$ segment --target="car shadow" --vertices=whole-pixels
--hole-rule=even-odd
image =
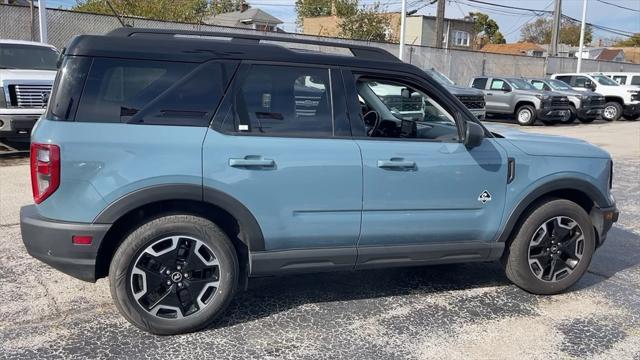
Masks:
[[[231,326],[253,321],[292,309],[306,304],[332,302],[347,302],[360,300],[409,295],[426,295],[452,291],[505,286],[511,284],[505,275],[502,266],[497,262],[472,263],[401,268],[294,275],[250,279],[248,290],[238,294],[223,317],[212,325],[211,329]],[[609,235],[608,241],[596,252],[588,272],[593,276],[586,276],[568,291],[574,291],[591,287],[613,276],[618,272],[640,264],[640,235],[614,226]]]

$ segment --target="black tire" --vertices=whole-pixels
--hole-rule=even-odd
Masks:
[[[574,122],[577,118],[577,111],[575,107],[576,106],[570,105],[570,114],[567,120],[562,122],[565,124],[570,124]]]
[[[536,111],[534,107],[530,105],[522,105],[517,109],[515,114],[516,120],[520,126],[531,126],[535,123],[536,119]]]
[[[632,115],[624,115],[624,117],[625,119],[633,121],[638,119],[640,116],[640,114],[636,114]]]
[[[120,313],[136,327],[154,334],[163,335],[177,334],[196,331],[206,327],[222,314],[232,299],[238,285],[239,273],[238,259],[233,245],[225,233],[211,221],[200,217],[188,215],[172,215],[154,219],[140,226],[129,235],[118,248],[111,262],[109,274],[111,295]],[[154,302],[161,304],[165,301],[183,301],[178,295],[200,290],[195,300],[191,294],[187,313],[175,307],[175,318],[163,318],[159,311],[165,309],[162,305],[151,305],[150,311],[158,307],[155,315],[144,309],[142,303],[134,298],[134,280],[140,281],[140,275],[133,275],[134,265],[139,272],[142,256],[149,256],[159,264],[163,262],[170,265],[166,269],[176,263],[177,270],[169,270],[165,279],[165,270],[147,271],[144,277],[143,295],[139,299],[152,296],[154,291],[148,291],[147,284],[151,284],[147,277],[162,284],[159,289],[166,288],[165,283],[175,279],[170,271],[184,272],[181,282],[171,284],[166,291],[162,301]],[[176,250],[167,250],[166,255],[150,246],[162,245],[162,241],[174,242],[175,237]],[[212,280],[217,280],[217,287],[209,284],[203,286],[204,270],[195,270],[196,267],[211,269],[207,276],[211,275]],[[191,248],[187,255],[180,250]],[[158,255],[151,255],[146,251],[153,250]],[[175,251],[177,261],[170,260]],[[156,263],[149,262],[149,269]],[[191,257],[184,256],[195,255],[198,259]],[[201,243],[193,243],[198,239]],[[204,259],[205,254],[210,260]],[[194,279],[201,277],[199,282]],[[219,265],[213,265],[216,260]],[[203,244],[205,249],[200,251]],[[206,295],[207,299],[201,300]]]
[[[514,238],[505,250],[503,257],[503,263],[507,277],[520,288],[535,294],[546,295],[559,293],[574,285],[587,270],[596,247],[596,239],[593,226],[589,216],[584,209],[575,203],[568,200],[552,198],[539,202],[525,216],[518,229]],[[544,248],[554,240],[550,235],[546,240],[540,239],[539,244],[535,245],[534,236],[539,239],[540,231],[543,225],[551,221],[557,224],[557,218],[564,219],[565,224],[571,224],[567,219],[574,221],[578,227],[573,230],[566,230],[554,224],[550,234],[555,235],[556,228],[559,234],[564,231],[568,231],[568,236],[582,235],[575,243],[575,248],[570,241],[556,243],[550,248]],[[579,247],[581,251],[580,258],[571,270],[568,264],[577,260],[566,255],[573,250],[577,251]],[[540,277],[534,272],[541,268]],[[543,275],[548,267],[549,271],[548,276]],[[536,249],[540,249],[540,253],[532,254]],[[568,268],[563,274],[561,266]],[[554,266],[552,255],[557,258]],[[554,245],[557,252],[552,254]],[[557,274],[554,270],[559,268],[561,269]],[[530,259],[534,262],[531,266]],[[541,262],[536,263],[539,258]]]
[[[602,118],[607,121],[615,121],[619,120],[622,114],[623,109],[621,105],[617,102],[608,102],[606,103],[602,113]]]

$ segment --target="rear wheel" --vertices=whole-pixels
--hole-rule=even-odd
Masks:
[[[503,255],[503,260],[507,277],[518,286],[529,292],[537,294],[553,294],[561,292],[574,285],[587,270],[596,245],[594,230],[590,218],[583,208],[573,202],[562,199],[551,199],[538,205],[534,210],[530,212],[519,228],[515,237]]]
[[[187,215],[176,215],[158,218],[142,225],[127,237],[118,249],[111,263],[109,276],[112,297],[118,309],[127,320],[139,328],[155,334],[166,335],[195,331],[205,327],[222,314],[232,298],[238,283],[239,270],[238,261],[232,243],[223,231],[210,221],[199,217]]]
[[[530,105],[522,105],[517,109],[516,114],[516,119],[518,123],[523,126],[530,126],[534,124],[536,119],[536,115],[535,108]]]
[[[575,107],[576,106],[570,105],[570,112],[568,116],[564,121],[563,119],[563,123],[569,124],[574,122],[577,117],[577,111]]]
[[[622,106],[618,103],[613,101],[611,102],[606,103],[604,109],[602,113],[602,117],[604,120],[611,121],[616,121],[621,117],[622,113]]]

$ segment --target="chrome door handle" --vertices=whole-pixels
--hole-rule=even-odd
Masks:
[[[231,158],[229,161],[229,166],[234,167],[272,167],[275,165],[275,161],[272,159],[264,159]]]
[[[398,168],[405,169],[409,169],[417,167],[414,161],[410,161],[398,160],[390,159],[392,160],[378,160],[377,163],[377,167],[385,169],[385,168],[398,169]]]

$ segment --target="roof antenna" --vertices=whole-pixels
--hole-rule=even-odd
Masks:
[[[117,12],[116,12],[111,3],[109,0],[105,0],[105,1],[110,9],[118,20],[121,23],[122,27],[129,27],[129,26],[125,24]]]

